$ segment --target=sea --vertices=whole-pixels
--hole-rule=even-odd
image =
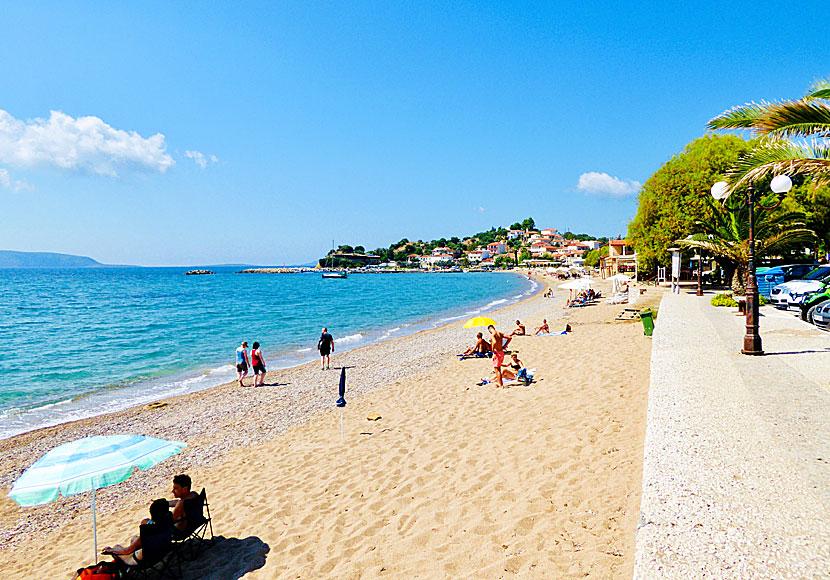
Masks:
[[[213,275],[185,276],[182,268],[97,268],[93,269],[0,269],[0,439],[39,428],[110,412],[172,396],[209,388],[235,379],[235,350],[243,340],[259,342],[269,370],[296,366],[317,359],[316,344],[323,326],[334,336],[337,353],[482,314],[538,292],[539,283],[514,273],[434,273],[352,274],[346,279],[323,279],[319,273],[267,274],[240,274],[229,268],[215,269]]]

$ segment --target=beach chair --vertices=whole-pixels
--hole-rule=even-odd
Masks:
[[[157,524],[142,524],[139,529],[141,543],[142,559],[134,566],[129,565],[118,559],[116,561],[121,570],[121,578],[156,578],[160,580],[166,577],[177,579],[182,577],[181,563],[178,552],[173,548],[173,527],[163,527]]]
[[[214,537],[210,512],[205,489],[203,488],[196,498],[184,500],[184,508],[187,525],[185,530],[173,529],[173,541],[178,551],[182,552],[186,551],[189,560],[195,559],[203,547],[212,545]],[[207,532],[211,533],[208,540]]]

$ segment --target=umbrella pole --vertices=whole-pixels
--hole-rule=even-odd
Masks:
[[[344,415],[343,412],[343,408],[341,407],[340,419],[341,435],[341,441],[342,441],[344,436],[343,433],[343,424],[344,418],[343,420]]]
[[[92,490],[92,509],[93,523],[94,545],[94,554],[93,563],[97,562],[98,553],[97,544],[97,535],[96,514],[95,491],[95,487]]]

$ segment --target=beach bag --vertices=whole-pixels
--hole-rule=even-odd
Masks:
[[[522,381],[526,386],[530,384],[532,380],[532,375],[528,374],[527,368],[523,368],[518,371],[517,376],[517,380]]]
[[[116,580],[116,568],[115,563],[103,561],[95,565],[84,568],[78,570],[78,574],[76,580]]]

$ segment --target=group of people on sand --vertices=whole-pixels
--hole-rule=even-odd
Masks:
[[[580,305],[585,304],[592,301],[600,296],[594,289],[590,288],[586,290],[580,291],[574,299],[566,301],[566,302],[563,308],[567,308],[576,305]]]
[[[163,498],[153,501],[149,507],[150,517],[142,520],[139,527],[139,535],[133,536],[126,546],[118,545],[104,547],[102,554],[111,556],[116,564],[136,567],[145,556],[142,544],[142,537],[160,537],[168,541],[187,538],[191,532],[206,521],[204,517],[202,497],[191,490],[191,478],[185,474],[174,476],[172,491],[174,499],[170,500]]]
[[[518,320],[516,320],[516,327],[510,334],[510,336],[526,336],[527,334],[526,327]],[[546,334],[551,333],[546,319],[543,319],[542,324],[538,327],[534,329],[534,335]]]
[[[249,358],[247,341],[242,341],[240,346],[236,350],[236,368],[238,375],[238,382],[240,387],[244,387],[243,380],[249,373],[249,368],[254,372],[254,382],[252,386],[259,387],[264,386],[265,375],[267,371],[264,362],[264,358],[261,351],[259,342],[253,342]],[[321,358],[322,370],[330,369],[330,355],[334,350],[334,340],[331,334],[328,333],[327,328],[324,327],[317,345],[317,349],[320,353]]]
[[[239,386],[244,387],[243,378],[247,376],[249,371],[249,365],[254,373],[254,387],[260,387],[264,385],[266,369],[264,363],[264,359],[260,349],[260,342],[253,343],[249,362],[247,341],[242,341],[241,346],[236,349],[236,369],[238,373],[238,378]]]

